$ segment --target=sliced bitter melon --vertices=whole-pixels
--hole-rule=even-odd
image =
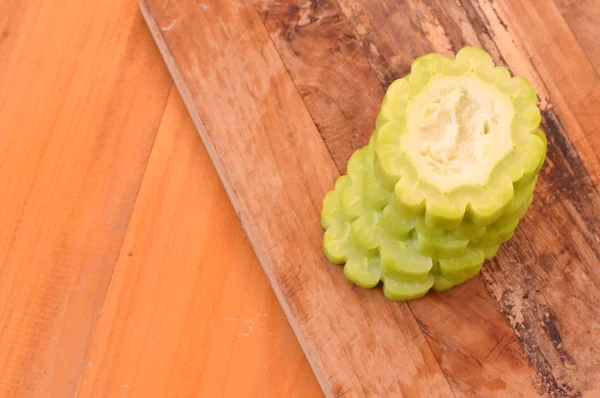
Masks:
[[[480,238],[472,241],[468,244],[472,247],[485,249],[497,246],[511,239],[517,227],[520,220],[525,214],[533,199],[533,195],[530,195],[526,202],[522,204],[521,208],[517,211],[510,215],[504,216],[488,227],[485,234]]]
[[[500,245],[496,245],[496,246],[485,248],[483,250],[485,259],[488,260],[494,257],[497,253],[500,247]]]
[[[364,206],[370,209],[376,210],[378,211],[383,209],[390,201],[391,193],[385,190],[378,182],[375,176],[374,169],[374,159],[375,143],[373,139],[372,139],[369,144],[364,150],[364,160],[365,164],[364,168],[363,185]]]
[[[356,220],[351,223],[351,232],[353,240],[358,243],[358,245],[366,250],[372,250],[376,249],[380,246],[381,232],[379,225],[380,213],[372,210],[366,210]]]
[[[443,276],[441,275],[440,270],[440,266],[439,261],[435,260],[433,262],[432,273],[434,277],[434,281],[432,289],[439,292],[445,291],[456,285],[451,282]]]
[[[345,175],[338,178],[335,184],[335,188],[327,193],[323,201],[323,206],[321,214],[321,224],[324,229],[327,229],[337,222],[346,220],[346,217],[343,213],[340,207],[340,191],[350,183],[350,177]]]
[[[351,233],[351,226],[347,217],[342,210],[340,201],[341,193],[347,187],[351,185],[351,180],[349,176],[341,176],[336,181],[335,188],[327,193],[323,201],[323,206],[321,214],[321,226],[326,229],[323,240],[323,248],[326,256],[333,264],[343,264],[348,260],[348,256]]]
[[[360,287],[370,288],[382,281],[384,294],[388,299],[401,301],[421,297],[431,289],[444,291],[476,275],[485,260],[494,256],[503,242],[510,239],[531,202],[539,171],[546,156],[546,137],[539,127],[541,118],[533,88],[523,77],[511,77],[506,68],[494,66],[490,56],[482,50],[469,47],[460,51],[453,60],[434,53],[418,58],[413,64],[409,75],[392,83],[386,94],[369,144],[355,152],[349,160],[347,174],[337,180],[335,188],[324,197],[321,224],[326,230],[323,243],[325,253],[331,262],[343,264],[345,277]]]
[[[430,290],[434,283],[434,277],[431,273],[427,275],[424,281],[416,282],[407,282],[384,276],[382,276],[383,288],[384,297],[394,301],[406,301],[422,297]]]
[[[379,226],[382,230],[382,232],[386,234],[391,238],[398,240],[406,240],[415,226],[416,220],[412,219],[401,218],[394,210],[391,205],[388,204],[381,213],[379,221]]]
[[[422,282],[426,280],[432,268],[432,259],[421,254],[414,244],[412,240],[398,241],[390,239],[383,239],[380,249],[381,265],[381,271],[384,276],[392,278],[396,280],[413,283]]]
[[[441,275],[437,274],[433,274],[434,278],[434,282],[432,287],[433,289],[434,290],[438,292],[442,292],[447,290],[456,285],[454,284]]]
[[[394,82],[387,91],[377,123],[374,166],[377,179],[385,190],[393,191],[392,204],[401,217],[410,218],[422,216],[430,228],[457,229],[466,215],[475,226],[486,226],[497,220],[513,200],[516,188],[526,187],[533,180],[545,157],[546,139],[538,127],[541,119],[534,91],[525,78],[512,78],[505,68],[494,66],[490,56],[481,49],[469,47],[460,50],[455,59],[444,58],[438,54],[430,54],[419,58],[413,63],[410,76]]]
[[[469,244],[469,240],[459,240],[455,238],[449,233],[445,232],[441,236],[433,237],[422,235],[415,231],[412,236],[415,240],[415,246],[419,252],[423,255],[437,259],[454,257],[459,256],[464,253]]]
[[[350,157],[347,168],[347,175],[349,178],[348,183],[340,190],[340,207],[343,213],[349,221],[353,221],[362,214],[364,207],[363,185],[365,162],[365,149],[363,148],[358,150]]]
[[[326,257],[334,264],[344,264],[348,259],[348,240],[350,233],[350,224],[347,222],[341,222],[331,225],[325,232],[323,242],[323,247]]]
[[[461,256],[452,258],[442,259],[439,260],[439,265],[440,275],[453,284],[459,284],[476,275],[479,271],[485,259],[485,254],[483,250],[474,248],[468,248]]]
[[[344,266],[344,274],[348,280],[363,288],[371,288],[377,285],[381,279],[380,258],[376,256],[374,257],[368,257],[361,253],[354,253],[354,256],[351,250],[351,254],[348,260]]]

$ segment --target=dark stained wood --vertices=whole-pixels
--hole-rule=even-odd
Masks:
[[[573,7],[565,0],[532,2],[472,0],[447,1],[333,0],[294,1],[258,0],[235,8],[221,2],[205,2],[207,11],[191,1],[147,0],[148,18],[167,61],[267,273],[327,395],[484,396],[600,396],[600,378],[596,377],[600,353],[600,290],[600,198],[596,182],[600,177],[600,83],[593,41],[580,39],[594,27],[594,16],[600,13],[600,2],[586,2],[591,11]],[[498,63],[529,79],[538,92],[549,142],[547,163],[541,173],[534,203],[512,240],[484,268],[480,277],[444,294],[431,294],[407,305],[385,302],[378,291],[365,291],[351,287],[340,277],[340,269],[326,263],[320,253],[320,233],[317,228],[321,197],[336,175],[331,157],[342,173],[350,153],[367,142],[385,88],[395,79],[408,73],[413,58],[435,50],[449,56],[465,45],[483,46]],[[251,56],[249,49],[232,42],[241,39],[261,57]],[[179,19],[178,31],[159,29]],[[250,134],[252,142],[238,151],[238,144]],[[572,32],[570,28],[582,20],[586,22]],[[275,218],[265,215],[267,208],[276,214]],[[278,185],[264,176],[277,176]],[[396,382],[390,383],[389,374],[395,374]],[[209,44],[223,42],[222,49]],[[224,23],[211,25],[217,17]],[[266,33],[258,28],[262,19]],[[296,264],[301,256],[304,269]],[[419,384],[426,373],[427,383]]]
[[[432,51],[431,43],[427,39],[419,25],[420,6],[414,2],[373,1],[366,5],[358,1],[339,1],[339,5],[358,37],[373,69],[386,89],[392,81],[409,73],[412,61],[418,56]],[[386,27],[384,31],[379,31],[382,26]]]
[[[361,43],[335,3],[323,1],[319,2],[311,1],[290,2],[286,1],[255,0],[254,4],[258,10],[271,38],[325,142],[339,170],[345,173],[347,160],[355,149],[366,144],[374,128],[373,120],[377,117],[384,90],[371,68],[362,50]]]

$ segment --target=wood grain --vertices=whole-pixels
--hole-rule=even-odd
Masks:
[[[486,1],[306,0],[199,1],[149,0],[142,5],[153,31],[149,34],[134,3],[124,0],[61,2],[0,0],[0,325],[0,397],[82,396],[318,396],[320,389],[266,280],[270,280],[327,396],[599,396],[598,303],[600,142],[598,30],[600,3],[589,0]],[[408,305],[387,303],[379,292],[352,288],[321,254],[318,218],[321,198],[339,172],[344,172],[348,156],[368,139],[385,88],[392,80],[407,73],[412,59],[431,50],[450,55],[467,43],[485,47],[497,62],[530,79],[538,92],[551,145],[534,204],[515,237],[483,271],[482,276],[444,294],[432,294]],[[236,209],[232,208],[151,39],[154,34]],[[238,215],[266,272],[266,278],[241,229]]]
[[[598,163],[598,94],[598,74],[552,0],[533,3],[475,1],[443,2],[338,0],[286,2],[255,0],[253,11],[246,2],[232,9],[219,2],[205,2],[201,12],[195,3],[147,0],[149,23],[159,31],[158,43],[217,166],[270,281],[277,292],[326,394],[378,394],[431,395],[530,395],[575,396],[598,393],[599,384],[594,376],[598,344],[596,326],[600,255],[598,233],[600,200],[595,182],[600,174]],[[529,78],[537,89],[550,143],[547,165],[542,174],[535,203],[512,242],[482,271],[482,277],[444,295],[432,295],[408,305],[387,303],[372,293],[343,288],[338,269],[321,270],[320,246],[315,236],[320,192],[332,176],[331,163],[304,117],[309,112],[339,170],[352,149],[356,149],[370,132],[355,131],[379,104],[376,95],[394,79],[405,74],[413,58],[431,50],[451,55],[464,44],[481,45],[492,54],[497,63]],[[408,359],[416,347],[428,372],[441,376],[434,386],[407,389],[406,379],[399,375],[399,386],[387,383],[388,374],[375,365],[388,362],[391,341],[407,341],[393,335],[410,332],[412,338],[404,347]],[[239,26],[249,29],[260,59],[258,70],[270,79],[269,89],[242,48],[213,49],[210,68],[199,53],[212,40],[240,38]],[[290,113],[269,106],[293,84],[303,100],[307,112],[290,93],[285,104],[295,115],[294,123],[284,117]],[[240,108],[234,113],[244,124],[217,122],[235,102],[255,111],[249,114]],[[318,304],[318,300],[335,305],[341,290],[345,311],[356,315],[345,319]],[[379,329],[389,310],[403,312],[402,324],[392,330]],[[341,346],[346,359],[360,358],[341,373],[329,358],[338,356]],[[325,346],[314,332],[322,322],[325,317],[333,327]],[[234,94],[226,95],[205,77],[227,81]],[[249,130],[252,140],[244,155],[232,156],[239,141],[246,142]],[[210,31],[204,29],[215,17],[232,23]],[[252,11],[258,13],[273,44],[267,43]],[[299,254],[311,273],[308,277],[294,266]],[[177,32],[160,30],[171,20],[179,20]],[[264,203],[274,209],[279,220],[264,215]],[[276,70],[286,71],[276,87],[271,81]],[[318,176],[302,165],[308,160],[322,172]],[[286,157],[284,164],[274,143],[285,145]],[[207,105],[201,98],[217,95],[222,99]],[[327,115],[343,123],[337,132]],[[266,175],[276,176],[277,185],[263,180]],[[300,187],[291,185],[292,176],[300,177]],[[364,327],[359,324],[365,317],[370,324]],[[360,331],[359,339],[347,330]],[[274,199],[263,197],[266,190]],[[373,349],[373,340],[382,350]],[[272,55],[276,48],[281,58]]]
[[[266,396],[304,397],[320,395],[320,389],[246,238],[211,162],[176,91],[172,91],[167,104],[126,236],[122,247],[77,396],[176,396]]]
[[[134,4],[120,1],[49,2],[48,1],[0,1],[0,239],[0,397],[73,396],[77,387],[117,256],[120,248],[171,83]]]
[[[321,230],[318,218],[322,197],[337,175],[334,165],[299,95],[251,4],[232,5],[227,2],[210,2],[197,13],[198,5],[192,1],[159,3],[143,2],[142,6],[163,54],[236,209],[270,281],[298,337],[326,395],[405,394],[409,395],[452,394],[446,380],[407,306],[389,306],[381,295],[375,296],[347,284],[339,268],[330,268],[321,251]],[[206,50],[200,52],[189,50],[190,38]],[[179,20],[176,29],[161,30],[173,20]],[[229,20],[228,24],[209,24],[215,19]],[[223,46],[210,46],[215,42],[228,43]],[[227,81],[227,91],[219,89]],[[202,99],[210,96],[213,100],[208,103]]]

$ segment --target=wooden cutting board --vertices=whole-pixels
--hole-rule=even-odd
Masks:
[[[327,396],[437,397],[448,396],[600,396],[600,200],[598,192],[600,143],[600,2],[559,0],[519,1],[464,0],[443,2],[408,0],[316,0],[308,1],[244,0],[141,0],[142,11],[270,281],[324,391]],[[409,303],[386,302],[379,289],[362,290],[345,281],[341,267],[329,264],[321,251],[322,232],[319,221],[322,198],[344,168],[351,153],[368,142],[386,86],[407,73],[414,57],[433,51],[450,55],[466,44],[484,47],[498,63],[530,79],[539,94],[544,127],[549,139],[548,158],[536,190],[536,200],[515,235],[483,269],[480,276],[444,294],[433,294]]]

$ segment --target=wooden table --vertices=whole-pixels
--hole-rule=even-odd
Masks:
[[[261,268],[134,1],[108,0],[53,2],[38,0],[0,0],[0,396],[141,396],[311,397],[322,393]],[[580,173],[588,181],[598,181],[600,83],[599,5],[598,1],[540,0],[532,2],[545,12],[533,13],[531,3],[472,1],[478,8],[460,8],[456,3],[408,1],[400,11],[395,0],[370,2],[364,13],[353,0],[288,2],[255,0],[243,2],[255,37],[267,40],[272,55],[276,49],[289,73],[285,84],[299,86],[307,111],[334,150],[333,160],[343,172],[346,157],[368,136],[385,85],[403,73],[414,57],[432,49],[448,54],[467,42],[497,48],[492,55],[526,74],[540,91],[546,124],[555,140],[568,135],[572,141],[556,143],[562,179]],[[502,286],[515,281],[492,270],[484,274],[488,292],[478,278],[443,297],[435,296],[399,310],[415,323],[416,355],[426,352],[422,373],[436,378],[415,381],[445,394],[472,396],[483,388],[491,396],[522,386],[561,395],[585,385],[574,368],[592,369],[596,356],[565,345],[594,336],[566,321],[570,314],[540,311],[544,294],[531,290],[533,307],[515,308],[512,295],[504,297]],[[590,184],[584,193],[561,191],[545,197],[544,204],[555,201],[574,213],[582,207],[593,224],[570,238],[578,245],[599,243],[588,204],[599,200]],[[428,308],[451,309],[453,297],[459,302],[467,295],[473,301],[471,323],[491,322],[469,341],[468,330],[457,330],[455,340],[447,338],[446,325],[458,324],[453,310],[430,315]],[[586,282],[588,274],[570,263],[573,253],[552,254],[568,265],[564,283]],[[418,15],[412,26],[382,25],[392,10]],[[345,60],[360,76],[330,74],[338,58]],[[314,65],[305,62],[315,47],[332,52]],[[523,55],[535,50],[534,56],[549,61],[542,68]],[[388,39],[410,31],[420,33],[398,43]],[[174,30],[177,18],[160,25],[162,33]],[[532,15],[540,17],[538,30],[525,20]],[[370,94],[364,101],[355,101],[357,92]],[[563,124],[549,125],[558,113]],[[286,38],[297,33],[293,47]],[[496,314],[496,301],[504,315]]]
[[[134,0],[85,0],[79,1],[1,0],[0,7],[0,397],[70,397],[78,391],[81,397],[128,396],[150,397],[285,396],[319,396],[320,389],[272,291],[176,90]]]

